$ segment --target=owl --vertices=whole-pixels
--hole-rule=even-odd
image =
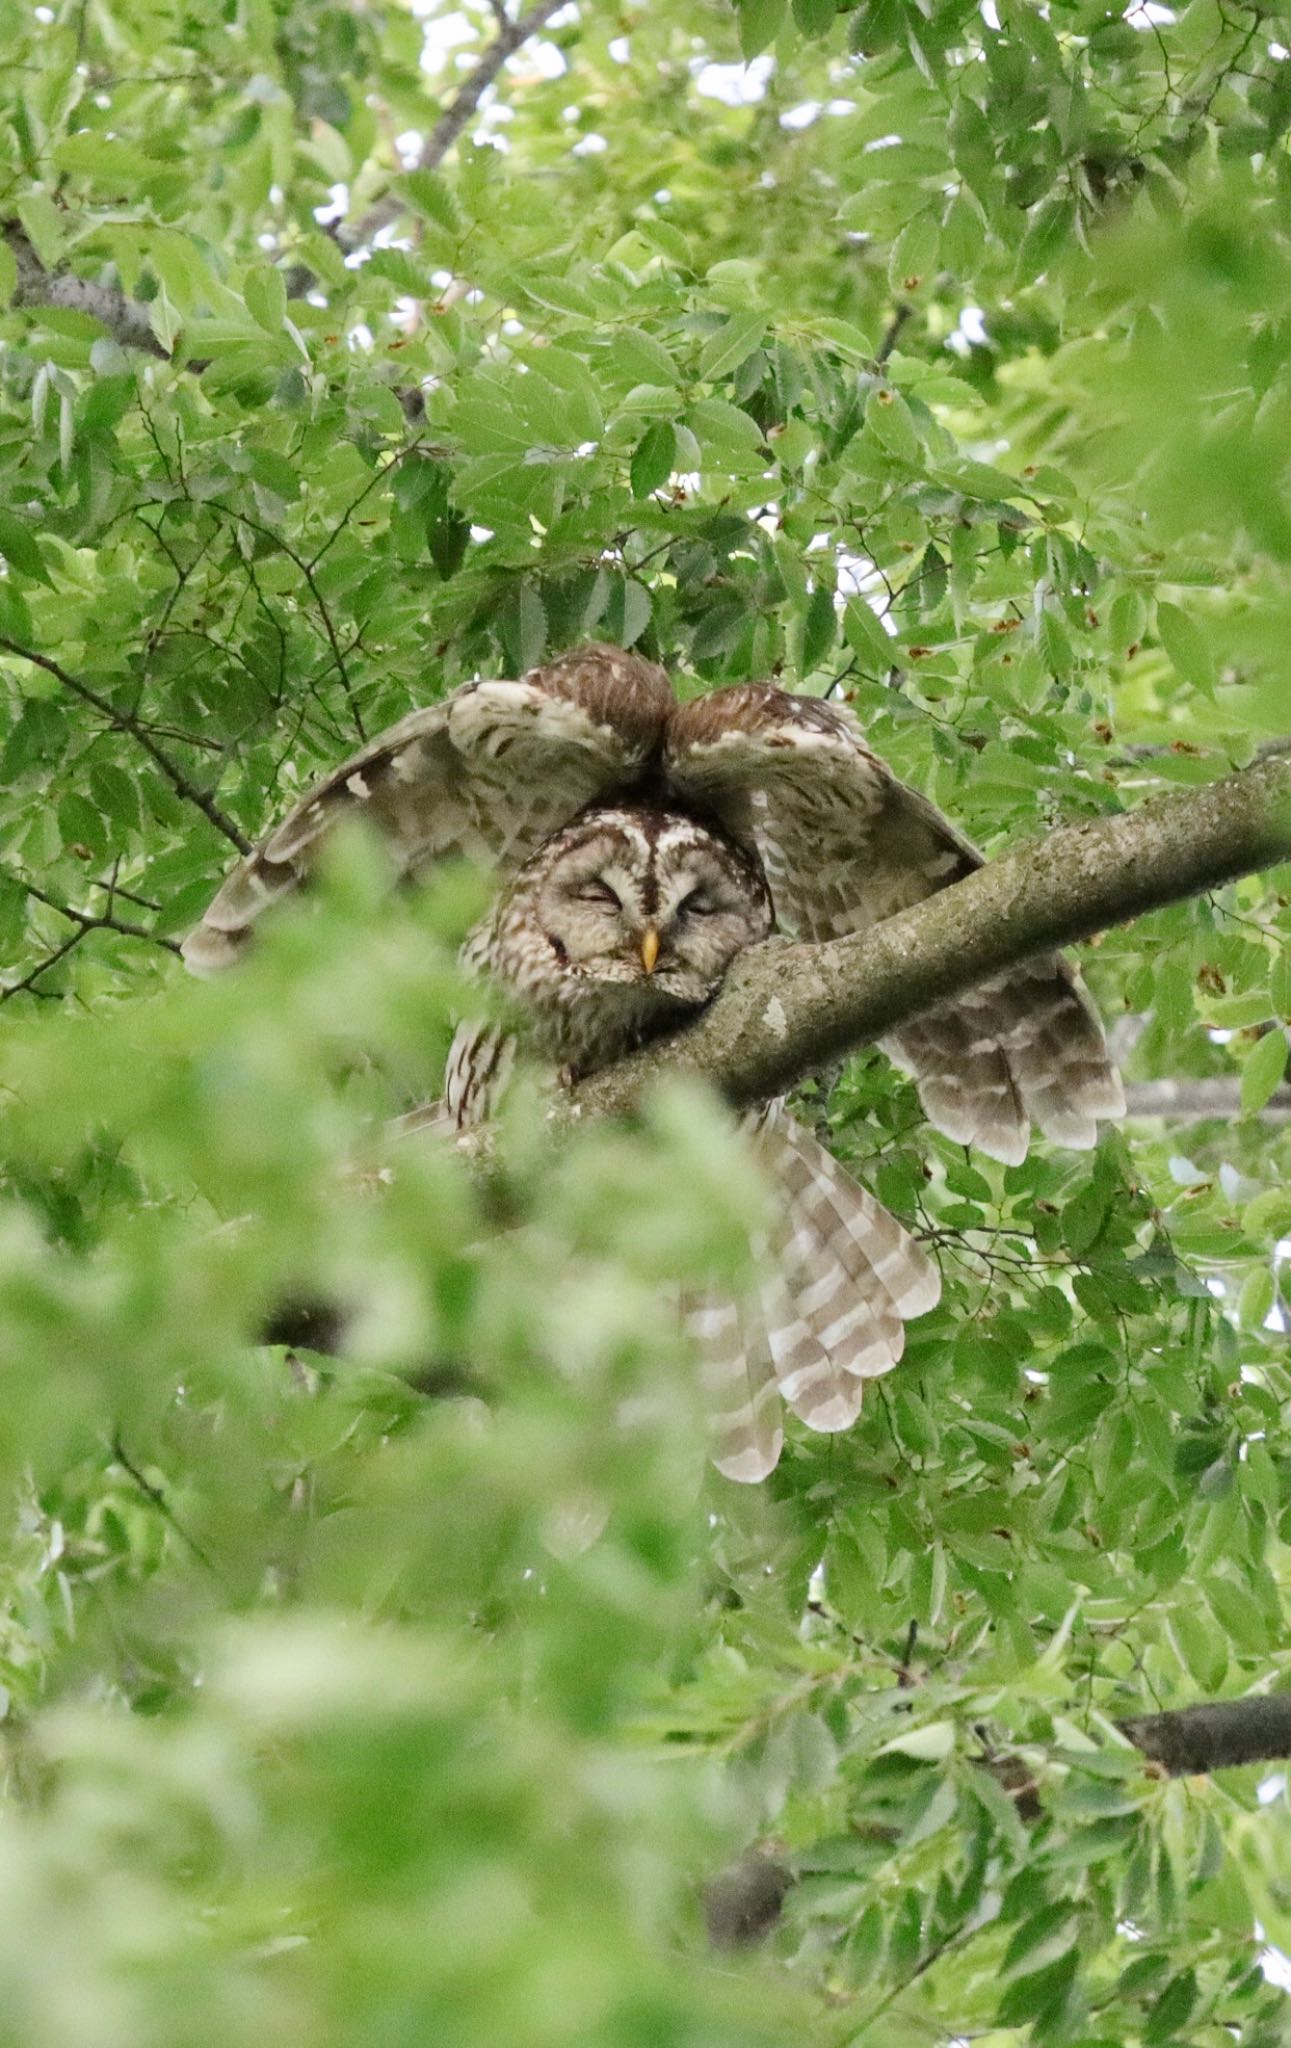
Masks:
[[[499,882],[492,909],[465,943],[464,959],[518,997],[519,1039],[570,1083],[690,1019],[714,996],[734,959],[776,929],[815,942],[861,930],[968,874],[982,858],[933,805],[893,776],[845,709],[762,685],[738,686],[679,704],[663,669],[619,648],[591,644],[515,680],[477,682],[407,716],[336,769],[230,874],[183,950],[194,973],[214,973],[241,955],[258,915],[306,879],[320,844],[343,816],[365,814],[388,841],[400,873],[411,878],[454,854],[487,863]],[[713,1294],[686,1302],[712,1413],[714,1463],[730,1479],[755,1483],[773,1471],[782,1449],[785,1405],[812,1430],[835,1433],[856,1421],[865,1382],[900,1362],[906,1323],[937,1304],[938,1271],[922,1247],[777,1100],[748,1119],[774,1194],[757,1295],[739,1302]],[[1095,1143],[1098,1119],[1123,1114],[1123,1098],[1096,1013],[1070,964],[1048,954],[904,1025],[884,1047],[915,1080],[926,1115],[941,1132],[1009,1164],[1025,1158],[1031,1124],[1073,1148]],[[517,1028],[466,1021],[456,1031],[444,1082],[442,1121],[462,1133],[487,1122],[516,1054]]]

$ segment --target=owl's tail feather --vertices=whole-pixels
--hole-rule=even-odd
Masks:
[[[701,1379],[709,1410],[713,1462],[728,1479],[754,1484],[767,1477],[777,1464],[783,1444],[782,1407],[766,1326],[757,1303],[740,1303],[714,1292],[691,1298],[686,1307],[686,1323],[700,1350]]]
[[[756,1482],[772,1470],[780,1454],[779,1397],[813,1430],[832,1433],[851,1426],[860,1410],[864,1381],[892,1369],[903,1353],[905,1322],[934,1306],[941,1290],[937,1267],[901,1224],[849,1175],[816,1139],[777,1104],[762,1118],[758,1146],[778,1208],[766,1247],[771,1267],[755,1299],[740,1306],[710,1298],[690,1318],[704,1357],[704,1380],[715,1409],[715,1464],[730,1478]]]

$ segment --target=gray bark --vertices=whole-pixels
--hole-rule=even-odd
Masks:
[[[1198,1774],[1291,1756],[1291,1691],[1195,1706],[1121,1721],[1118,1725],[1133,1744],[1172,1775]]]
[[[99,321],[122,347],[140,350],[167,361],[170,354],[152,330],[148,305],[128,297],[119,287],[92,282],[69,271],[47,269],[17,222],[4,222],[0,228],[16,259],[17,277],[12,299],[14,307],[46,306],[83,313]]]
[[[1240,1079],[1218,1077],[1165,1079],[1128,1084],[1125,1089],[1127,1114],[1134,1117],[1157,1118],[1176,1123],[1197,1122],[1209,1119],[1233,1120],[1242,1114]],[[1291,1118],[1291,1087],[1279,1088],[1257,1114],[1266,1121],[1281,1121]]]

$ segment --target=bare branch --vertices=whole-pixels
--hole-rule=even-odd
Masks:
[[[125,936],[141,939],[179,955],[182,949],[178,942],[157,934],[142,926],[116,917],[110,914],[94,914],[81,911],[60,902],[23,877],[14,877],[25,893],[76,925],[84,932],[101,929],[113,931]]]
[[[64,269],[48,270],[18,223],[9,220],[0,225],[0,230],[12,251],[17,265],[17,279],[11,299],[15,307],[47,306],[87,314],[99,322],[122,347],[137,349],[168,362],[171,355],[152,330],[148,305],[128,297],[119,287],[94,283]]]
[[[418,168],[433,169],[442,161],[471,117],[484,93],[508,59],[558,11],[564,0],[536,0],[536,4],[526,13],[503,25],[436,124],[419,157]]]
[[[655,1080],[679,1072],[706,1078],[738,1106],[774,1097],[825,1062],[875,1041],[916,1015],[1039,953],[1085,940],[1107,927],[1291,858],[1291,761],[1272,756],[1237,775],[1148,802],[1131,813],[1066,828],[996,861],[924,902],[856,935],[813,946],[772,938],[739,959],[713,1004],[688,1028],[587,1079],[575,1093],[579,1115],[624,1113]]]
[[[178,794],[201,810],[211,824],[243,853],[251,851],[251,842],[206,791],[200,789],[156,742],[149,730],[134,714],[117,708],[104,696],[49,657],[0,635],[0,647],[55,676],[64,686],[98,710],[114,729],[129,734],[147,752]]]
[[[1172,1078],[1129,1084],[1125,1088],[1127,1112],[1130,1116],[1155,1117],[1180,1122],[1220,1118],[1230,1122],[1242,1114],[1240,1078],[1217,1076],[1201,1078]],[[1291,1086],[1276,1091],[1258,1113],[1264,1119],[1284,1120],[1291,1117]]]
[[[565,0],[537,0],[529,11],[510,21],[499,4],[493,10],[501,28],[439,118],[415,163],[418,170],[436,169],[453,146],[506,61],[556,13]],[[358,223],[330,230],[340,245],[348,251],[366,244],[379,229],[390,224],[403,210],[403,203],[389,197],[378,202]],[[419,393],[397,393],[408,412],[408,400],[419,398]],[[295,281],[309,289],[303,278]]]
[[[36,980],[54,966],[77,947],[87,935],[84,928],[78,927],[73,933],[17,982],[0,986],[0,1005],[24,991],[33,990]]]

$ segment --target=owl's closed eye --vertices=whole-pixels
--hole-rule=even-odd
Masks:
[[[769,896],[758,866],[730,841],[688,816],[642,806],[621,805],[593,811],[553,838],[521,869],[499,907],[490,943],[481,958],[540,1011],[551,1005],[585,1058],[595,1057],[598,1021],[603,1017],[607,1033],[602,1059],[629,1024],[638,1039],[678,1021],[679,1014],[711,999],[735,955],[771,931]]]

